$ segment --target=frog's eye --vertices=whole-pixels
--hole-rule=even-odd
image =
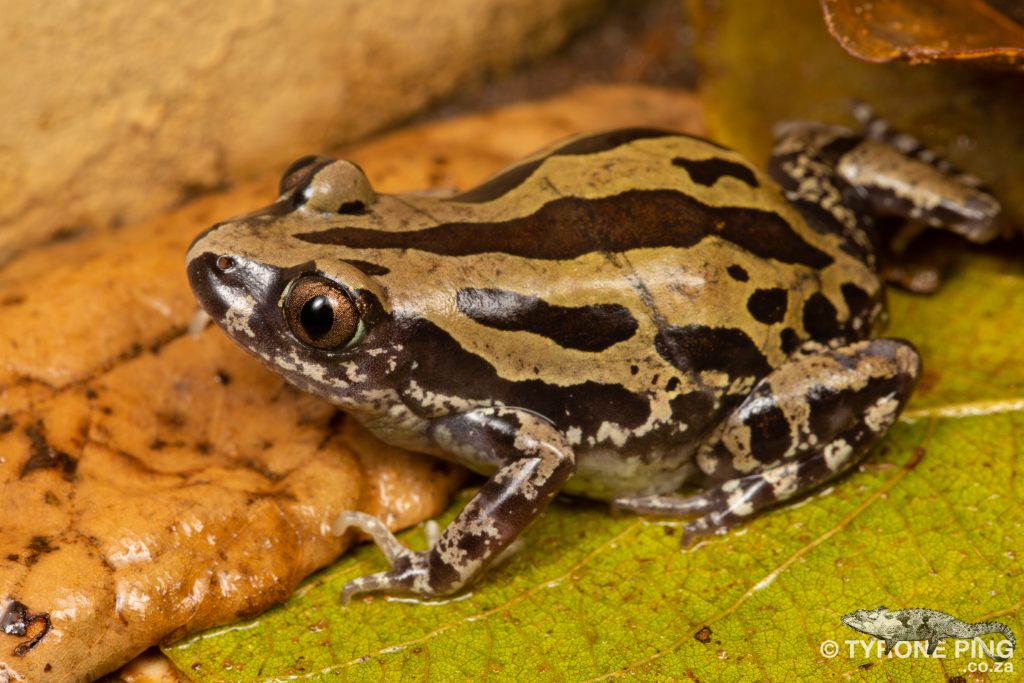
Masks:
[[[304,275],[294,282],[285,299],[284,310],[286,321],[292,333],[303,343],[322,350],[338,349],[351,343],[362,326],[357,308],[347,292],[338,284],[322,276]]]
[[[309,179],[315,171],[331,163],[334,159],[325,156],[307,155],[296,160],[286,168],[281,177],[279,184],[279,196],[286,193]]]
[[[311,210],[323,213],[335,213],[353,215],[365,213],[368,208],[376,199],[376,194],[363,171],[355,163],[339,160],[317,169],[312,176],[307,187],[296,189],[296,203],[302,197],[306,206]]]

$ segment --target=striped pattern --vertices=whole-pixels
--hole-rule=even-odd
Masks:
[[[264,216],[221,226],[203,238],[204,249],[250,255],[285,273],[313,269],[340,282],[367,302],[381,317],[354,351],[366,359],[325,367],[322,391],[365,412],[396,410],[382,392],[395,391],[401,396],[402,411],[386,418],[407,426],[417,420],[481,405],[517,405],[552,419],[577,450],[611,448],[634,454],[663,472],[665,487],[677,483],[699,439],[799,343],[863,338],[880,311],[877,275],[852,252],[844,236],[810,226],[769,181],[737,154],[700,139],[644,128],[576,138],[526,160],[452,199],[380,195],[363,215],[327,215],[285,210],[288,194]],[[341,400],[330,385],[351,382],[352,377],[373,375],[362,394]],[[843,287],[855,287],[857,310],[851,309]],[[379,376],[355,369],[385,367]]]

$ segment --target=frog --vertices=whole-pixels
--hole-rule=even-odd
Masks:
[[[463,193],[379,194],[358,164],[325,156],[304,156],[284,171],[273,204],[213,225],[193,240],[186,257],[187,276],[200,306],[231,339],[297,388],[328,400],[387,443],[464,465],[487,478],[427,551],[407,548],[375,516],[344,511],[334,524],[336,534],[364,532],[383,550],[391,568],[347,582],[342,599],[370,592],[440,598],[470,587],[503,556],[558,493],[605,501],[616,511],[680,519],[690,541],[724,532],[771,508],[819,489],[854,468],[895,422],[921,374],[921,357],[910,342],[883,336],[886,285],[879,273],[879,219],[894,215],[982,240],[992,237],[1000,205],[990,193],[888,130],[798,121],[780,125],[766,173],[726,146],[697,136],[656,128],[627,128],[580,135],[536,152]]]

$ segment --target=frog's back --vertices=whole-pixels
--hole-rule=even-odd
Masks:
[[[699,138],[649,129],[634,129],[578,138],[525,160],[472,190],[448,199],[382,196],[377,204],[403,219],[337,228],[304,237],[345,249],[376,276],[388,292],[394,314],[412,322],[420,352],[413,379],[419,393],[433,397],[455,394],[470,403],[492,401],[529,408],[553,420],[578,444],[596,447],[672,439],[693,441],[804,341],[866,337],[879,311],[880,286],[876,275],[838,236],[813,230],[787,202],[773,182],[734,152]],[[465,377],[456,392],[451,377]],[[424,281],[433,272],[438,282]]]

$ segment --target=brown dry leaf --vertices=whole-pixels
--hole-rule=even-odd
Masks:
[[[913,63],[925,63],[941,60],[968,60],[1020,67],[1024,62],[1024,27],[982,0],[821,0],[826,22],[833,37],[853,56],[872,62],[903,60]]]
[[[397,529],[438,513],[462,473],[436,461],[382,446],[348,421],[337,431],[338,419],[331,406],[290,389],[211,328],[196,336],[185,331],[195,306],[185,280],[182,257],[191,238],[211,222],[270,202],[277,179],[270,178],[223,195],[207,197],[147,225],[51,245],[24,255],[0,271],[0,471],[5,513],[0,520],[0,681],[89,680],[111,670],[150,645],[259,612],[290,594],[299,580],[343,552],[347,542],[328,533],[330,521],[343,509],[360,509],[381,516]],[[700,111],[692,96],[636,86],[589,88],[556,100],[405,130],[350,151],[383,192],[438,186],[467,186],[532,149],[585,129],[643,124],[700,131]]]

